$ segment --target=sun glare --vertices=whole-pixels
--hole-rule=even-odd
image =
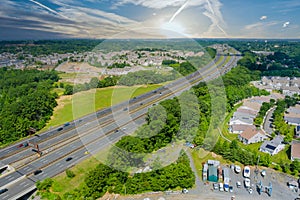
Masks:
[[[188,34],[185,33],[185,29],[181,24],[173,22],[165,22],[161,24],[160,28],[164,35],[168,37],[181,37]]]

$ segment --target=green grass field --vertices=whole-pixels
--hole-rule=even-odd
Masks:
[[[156,89],[162,85],[150,85],[148,86],[121,87],[116,87],[104,88],[92,90],[81,92],[71,96],[65,96],[61,97],[58,101],[58,105],[54,111],[52,119],[49,122],[41,131],[45,131],[51,127],[60,125],[72,120],[83,116],[96,111],[97,110],[114,105],[121,102],[150,91]]]

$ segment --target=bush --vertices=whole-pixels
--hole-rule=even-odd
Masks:
[[[75,177],[75,173],[72,171],[68,169],[66,170],[66,174],[68,178],[72,178]]]
[[[37,181],[36,186],[38,190],[47,191],[49,191],[49,189],[52,185],[53,181],[51,178],[46,178],[45,180],[41,181]]]

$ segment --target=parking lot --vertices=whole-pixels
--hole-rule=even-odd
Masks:
[[[233,186],[233,192],[222,192],[213,188],[213,183],[209,182],[207,185],[204,181],[200,181],[203,185],[195,189],[191,189],[189,192],[190,195],[199,195],[198,198],[199,199],[205,198],[212,199],[230,199],[234,195],[236,200],[253,199],[261,200],[268,199],[279,199],[284,200],[295,199],[298,195],[298,193],[291,190],[287,187],[287,182],[293,178],[285,174],[276,172],[270,169],[266,169],[266,176],[263,177],[260,172],[255,179],[256,174],[254,172],[255,168],[251,167],[250,170],[250,174],[251,186],[253,191],[251,195],[245,187],[244,183],[243,170],[243,166],[241,172],[237,173],[232,169],[228,166],[221,166],[224,167],[228,167],[230,172],[230,185]],[[260,180],[263,186],[269,186],[270,181],[272,185],[272,192],[271,196],[264,192],[259,195],[256,185]],[[241,181],[241,187],[238,189],[236,185],[237,181]],[[191,197],[191,199],[198,199],[196,198]]]

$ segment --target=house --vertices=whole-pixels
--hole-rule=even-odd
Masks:
[[[247,128],[246,130],[241,133],[238,137],[241,142],[245,144],[248,144],[260,142],[265,141],[263,140],[267,139],[267,136],[260,130],[255,129],[251,128]]]
[[[253,123],[253,119],[255,118],[251,115],[244,113],[238,112],[240,113],[234,113],[233,117],[230,120],[229,125],[237,124],[252,125]]]
[[[300,142],[298,141],[293,141],[291,147],[291,159],[292,161],[296,160],[300,160]]]
[[[214,182],[218,182],[218,174],[217,167],[213,166],[209,166],[208,169],[208,181]]]
[[[299,138],[300,136],[300,125],[297,125],[295,128],[295,136],[294,134],[295,138]]]
[[[240,134],[248,128],[256,129],[254,128],[256,128],[255,125],[251,125],[239,124],[234,124],[229,126],[229,130],[231,133]]]
[[[295,126],[300,125],[300,117],[298,116],[293,115],[289,114],[290,115],[285,115],[284,118],[285,122],[292,125],[297,125]]]
[[[262,152],[268,153],[273,156],[274,155],[278,153],[279,152],[284,149],[285,145],[283,143],[282,145],[283,139],[284,138],[280,135],[277,135],[275,138],[270,141],[264,141],[264,142],[261,146],[259,150]]]

